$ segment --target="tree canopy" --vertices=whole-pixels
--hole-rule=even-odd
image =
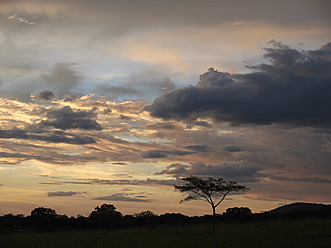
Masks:
[[[55,210],[49,208],[40,207],[33,209],[31,212],[31,216],[44,217],[56,217],[57,215]]]
[[[182,178],[182,180],[187,182],[183,185],[174,185],[174,187],[182,192],[190,192],[189,195],[180,201],[181,202],[193,200],[201,200],[206,202],[210,204],[213,212],[213,216],[217,215],[216,214],[216,209],[229,193],[232,192],[245,191],[250,189],[245,186],[237,184],[237,182],[233,181],[224,181],[223,178],[216,178],[218,179],[210,178],[204,179],[194,176],[190,176],[185,178]]]
[[[90,216],[100,216],[98,215],[106,216],[110,216],[108,217],[115,216],[121,217],[123,215],[120,212],[116,211],[116,207],[114,205],[110,204],[102,204],[104,205],[94,207],[96,208],[91,212]]]

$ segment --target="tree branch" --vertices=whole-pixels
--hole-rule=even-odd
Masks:
[[[222,198],[215,206],[216,207],[223,201],[228,193],[230,193],[229,189],[226,193],[225,192]]]

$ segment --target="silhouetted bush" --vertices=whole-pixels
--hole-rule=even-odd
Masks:
[[[221,215],[223,216],[225,221],[228,222],[238,221],[242,222],[251,220],[252,218],[252,213],[250,209],[246,207],[235,207],[233,208],[229,208]]]

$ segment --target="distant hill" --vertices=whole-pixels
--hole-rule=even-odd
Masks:
[[[291,212],[302,211],[319,211],[323,209],[324,208],[330,208],[331,206],[331,205],[322,204],[312,203],[305,203],[297,202],[299,203],[294,203],[282,206],[272,210],[271,210],[266,213],[276,214],[274,213],[282,214]]]

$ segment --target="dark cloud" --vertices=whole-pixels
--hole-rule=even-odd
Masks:
[[[0,138],[10,138],[27,139],[29,137],[25,130],[20,129],[16,128],[11,129],[13,130],[0,130]]]
[[[169,186],[173,186],[176,182],[177,181],[172,179],[166,180],[160,180],[148,178],[145,180],[129,180],[125,179],[119,180],[115,180],[95,179],[77,179],[76,181],[54,182],[49,182],[39,183],[42,184],[50,184],[61,185],[65,184],[86,185],[133,185],[146,186],[157,187],[161,185]]]
[[[69,93],[73,90],[74,87],[78,86],[79,83],[82,78],[77,71],[74,66],[76,64],[64,63],[59,63],[54,66],[54,67],[52,71],[42,76],[42,80],[47,86],[49,88],[57,94],[61,96],[63,96]]]
[[[82,136],[59,131],[55,131],[51,133],[46,135],[30,135],[29,137],[32,139],[36,139],[38,140],[51,142],[58,143],[79,144],[89,144],[96,143],[96,142],[93,138],[86,136]]]
[[[67,94],[65,95],[63,100],[66,102],[70,102],[75,101],[81,98],[77,95],[75,94]]]
[[[87,194],[87,192],[83,191],[85,192],[78,192],[70,191],[66,192],[62,191],[59,191],[55,192],[49,192],[45,194],[49,197],[60,197],[77,196],[81,196],[83,194]]]
[[[46,115],[48,119],[40,122],[41,126],[52,126],[56,128],[65,130],[68,129],[87,129],[102,130],[101,125],[95,121],[97,114],[92,111],[76,110],[77,111],[72,110],[70,106],[66,106],[59,109],[52,109],[48,111]]]
[[[317,177],[288,177],[273,175],[268,175],[269,178],[273,180],[282,181],[291,181],[296,182],[313,183],[331,183],[331,180],[325,178]]]
[[[131,120],[132,118],[128,116],[122,115],[120,115],[119,119],[124,120]]]
[[[172,130],[178,128],[174,125],[169,123],[155,123],[157,124],[148,125],[145,127],[149,129],[160,130]]]
[[[0,152],[0,157],[3,158],[13,158],[28,159],[36,159],[41,157],[38,156],[28,155],[20,153],[14,153]]]
[[[231,179],[237,180],[243,182],[253,182],[257,180],[257,173],[263,169],[258,166],[248,162],[244,161],[233,161],[231,162],[225,162],[215,165],[209,165],[202,163],[195,163],[188,165],[179,164],[175,164],[169,165],[166,169],[154,174],[157,175],[161,175],[166,174],[171,175],[177,178],[182,176],[184,177],[189,175],[204,176],[220,177],[233,180]]]
[[[109,114],[113,111],[109,108],[107,108],[103,110],[103,114]]]
[[[113,201],[118,201],[135,202],[151,202],[151,200],[149,199],[143,199],[141,198],[146,198],[146,196],[140,195],[136,195],[133,193],[128,194],[124,193],[117,193],[107,196],[94,198],[91,200],[96,200]]]
[[[126,165],[126,163],[120,162],[114,162],[111,164],[118,165]]]
[[[185,151],[179,150],[148,150],[150,151],[146,151],[141,154],[141,157],[146,158],[164,158],[170,156],[184,156],[196,153],[194,152]]]
[[[166,174],[175,175],[176,177],[184,175],[187,175],[187,171],[189,167],[189,165],[177,164],[172,164],[168,166],[167,167],[167,168],[159,172],[153,174],[157,175],[161,175]]]
[[[213,127],[213,125],[207,122],[203,121],[192,121],[194,122],[190,123],[191,124],[187,126],[191,127],[196,126],[200,126],[209,128]]]
[[[56,98],[56,97],[52,91],[48,90],[44,90],[39,92],[35,95],[35,100],[40,101],[50,101]]]
[[[57,131],[47,132],[40,129],[41,130],[29,131],[16,128],[15,128],[11,130],[0,130],[0,138],[10,138],[30,140],[37,140],[50,142],[55,143],[81,144],[87,144],[96,143],[96,142],[93,138],[86,136],[82,136],[61,131]]]
[[[224,150],[228,152],[232,152],[230,153],[235,152],[239,152],[243,150],[239,147],[237,146],[233,146],[232,145],[224,147]]]
[[[245,74],[231,74],[217,71],[211,68],[201,76],[197,86],[186,87],[169,92],[156,99],[153,104],[146,108],[153,116],[165,119],[174,119],[194,122],[198,117],[209,117],[216,121],[228,122],[233,125],[248,124],[265,124],[280,123],[298,126],[324,127],[331,128],[331,42],[317,50],[307,51],[296,50],[277,42],[273,42],[273,47],[266,49],[265,57],[271,61],[267,63],[249,67],[255,71]]]
[[[271,198],[256,196],[246,196],[248,195],[244,196],[243,197],[250,200],[254,200],[269,201],[278,201],[280,200],[275,198]]]
[[[209,146],[205,144],[201,144],[203,145],[194,145],[184,146],[185,149],[192,150],[196,152],[206,152],[210,150]]]

